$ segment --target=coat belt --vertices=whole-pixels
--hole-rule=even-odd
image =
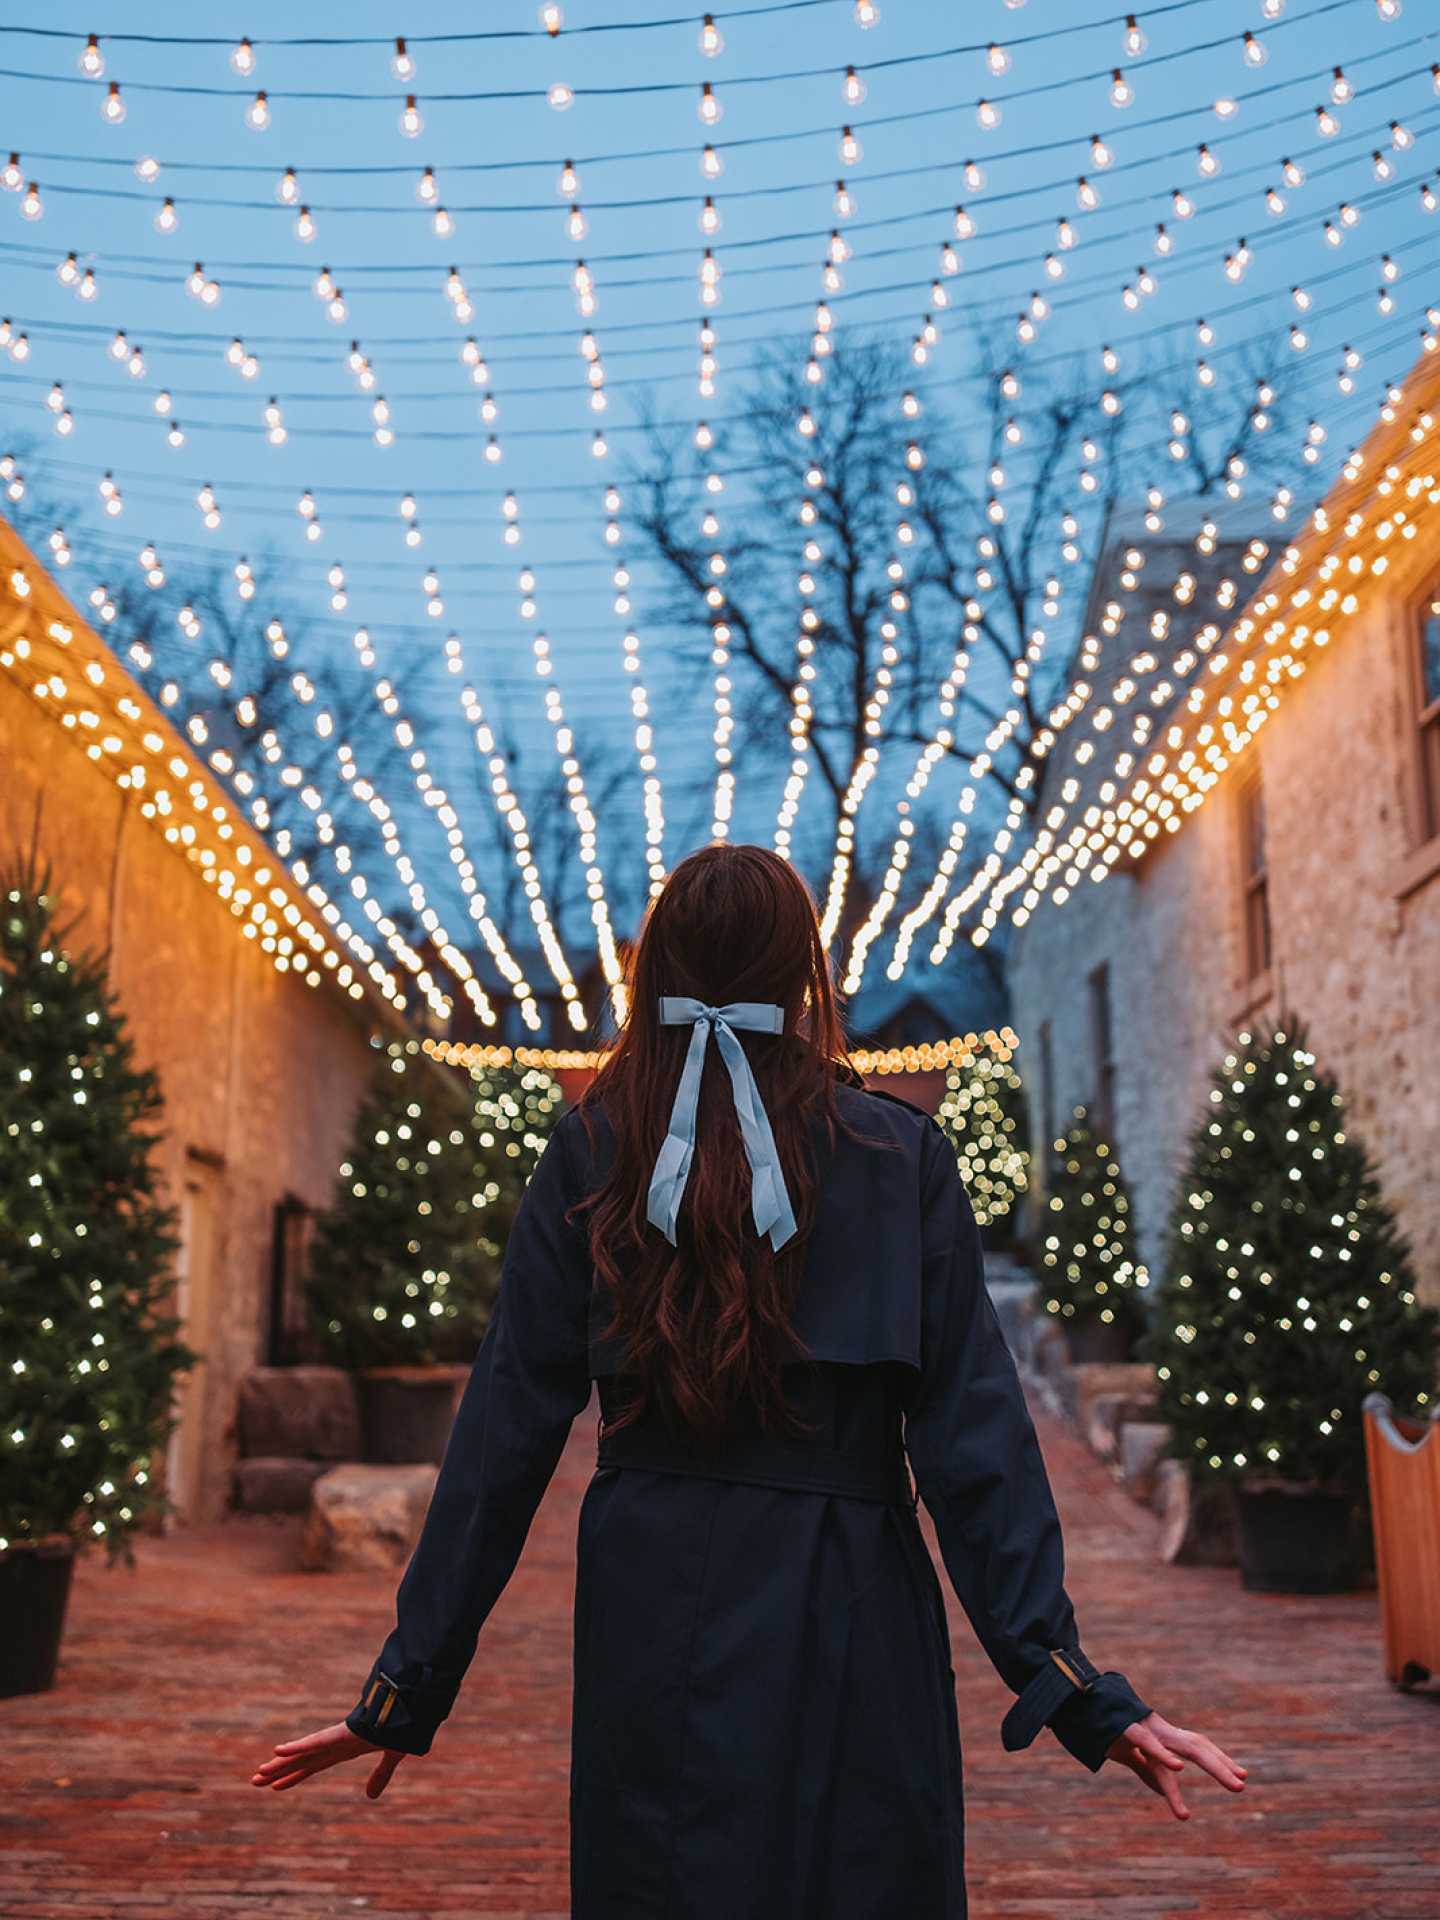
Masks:
[[[596,1470],[627,1467],[829,1494],[912,1507],[916,1504],[903,1452],[899,1445],[887,1460],[822,1445],[788,1443],[761,1437],[749,1437],[710,1447],[637,1423],[612,1432],[601,1431],[597,1447]]]

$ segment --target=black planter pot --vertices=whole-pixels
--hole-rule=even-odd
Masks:
[[[1235,1490],[1242,1586],[1250,1590],[1297,1593],[1339,1592],[1356,1585],[1359,1570],[1351,1501],[1343,1494],[1315,1489],[1241,1488]]]
[[[1087,1313],[1061,1319],[1071,1361],[1076,1364],[1122,1362],[1129,1360],[1132,1343],[1131,1329],[1122,1321],[1103,1321],[1097,1313]]]
[[[11,1697],[47,1690],[54,1684],[75,1555],[73,1543],[65,1541],[12,1547],[0,1553],[0,1658],[0,1697]]]
[[[455,1365],[373,1367],[362,1370],[358,1376],[360,1418],[365,1461],[375,1464],[437,1463],[441,1461],[453,1421],[458,1387],[468,1375],[469,1368]]]

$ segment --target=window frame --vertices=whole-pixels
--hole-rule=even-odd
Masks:
[[[1424,667],[1426,627],[1432,619],[1440,628],[1440,574],[1431,578],[1412,607],[1406,634],[1410,702],[1414,728],[1413,740],[1417,783],[1417,819],[1422,845],[1440,836],[1440,691],[1427,704]]]
[[[1088,971],[1086,978],[1089,1003],[1090,1035],[1094,1090],[1091,1105],[1091,1113],[1096,1132],[1107,1141],[1113,1141],[1115,1126],[1116,1063],[1114,1051],[1114,1030],[1109,961],[1102,961]]]
[[[1269,890],[1268,831],[1263,776],[1257,767],[1237,786],[1236,807],[1239,847],[1241,927],[1242,987],[1268,976],[1273,961],[1274,943]]]

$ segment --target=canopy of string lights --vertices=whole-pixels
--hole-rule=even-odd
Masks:
[[[167,713],[207,771],[202,830],[243,862],[278,954],[428,1013],[442,1057],[517,1057],[550,1038],[580,1061],[623,1004],[622,947],[675,859],[711,838],[765,841],[807,873],[846,993],[942,968],[1133,855],[1198,805],[1317,641],[1306,582],[1340,566],[1323,502],[1336,488],[1369,525],[1393,517],[1396,487],[1428,492],[1427,413],[1388,482],[1358,452],[1375,425],[1416,419],[1416,362],[1434,351],[1440,21],[1400,0],[1172,0],[1134,14],[1048,0],[986,0],[976,7],[786,0],[678,16],[657,0],[330,10],[313,33],[272,1],[230,21],[167,4],[126,15],[106,0],[79,32],[37,7],[0,22],[8,130],[0,173],[6,516],[142,688],[126,753]],[[0,651],[10,671],[80,672],[70,630],[7,544],[17,604],[46,605],[46,635]],[[1077,822],[1043,775],[1057,740],[1076,740],[1112,805]],[[1286,664],[1237,717],[1219,701],[1214,665],[1280,638]]]

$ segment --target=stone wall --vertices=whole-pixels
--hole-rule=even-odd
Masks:
[[[370,1069],[367,1013],[346,1003],[328,982],[314,989],[278,972],[229,911],[123,793],[8,675],[0,675],[0,862],[35,848],[50,865],[74,947],[110,952],[110,976],[143,1062],[156,1068],[166,1100],[165,1131],[159,1157],[169,1198],[184,1210],[193,1270],[188,1283],[193,1342],[207,1354],[203,1374],[185,1388],[184,1429],[170,1455],[172,1487],[189,1519],[211,1519],[225,1504],[236,1447],[235,1414],[238,1380],[266,1351],[275,1209],[286,1198],[312,1208],[327,1203],[357,1097]]]
[[[1228,1033],[1246,1017],[1277,1011],[1282,1001],[1304,1020],[1317,1059],[1340,1080],[1353,1128],[1377,1160],[1384,1189],[1412,1240],[1421,1295],[1440,1303],[1440,905],[1440,838],[1423,844],[1417,809],[1410,696],[1412,575],[1292,684],[1244,757],[1178,831],[1152,848],[1135,872],[1118,868],[1098,886],[1085,878],[1059,909],[1045,901],[1015,939],[1010,974],[1013,1015],[1038,1138],[1037,1029],[1049,1019],[1057,1128],[1075,1102],[1092,1100],[1096,1084],[1085,975],[1102,960],[1109,965],[1116,1053],[1115,1135],[1136,1208],[1142,1258],[1158,1266],[1177,1170]],[[1246,769],[1258,763],[1265,794],[1273,962],[1268,974],[1244,983],[1239,796]]]

